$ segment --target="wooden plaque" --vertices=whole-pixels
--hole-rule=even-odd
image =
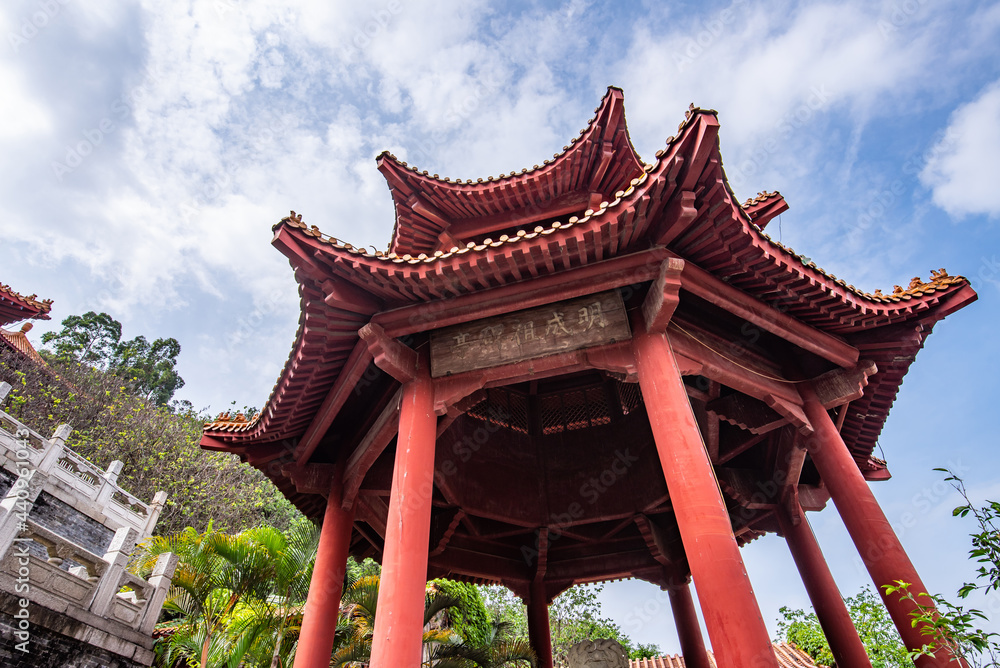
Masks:
[[[435,330],[430,333],[431,376],[439,377],[531,359],[629,339],[631,335],[623,301],[617,289],[539,307]]]

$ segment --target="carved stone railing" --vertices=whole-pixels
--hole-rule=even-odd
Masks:
[[[113,461],[106,471],[65,447],[65,441],[72,430],[68,425],[60,425],[51,438],[46,438],[0,409],[0,465],[14,472],[23,467],[48,477],[45,491],[112,529],[128,526],[136,530],[141,540],[151,534],[166,501],[166,492],[157,492],[150,504],[142,502],[116,483],[124,465],[119,461]],[[11,389],[7,383],[0,383],[0,405]]]
[[[144,503],[116,484],[124,464],[114,460],[105,471],[67,448],[64,443],[71,432],[69,425],[60,425],[48,439],[0,409],[0,467],[11,473],[14,482],[0,501],[0,592],[22,596],[36,604],[98,631],[92,638],[105,638],[98,643],[102,648],[148,664],[153,660],[151,633],[164,603],[177,561],[176,554],[161,554],[148,581],[127,571],[129,559],[138,542],[150,537],[167,498],[165,492],[157,492],[150,504]],[[115,533],[103,554],[93,553],[94,543],[87,547],[60,533],[61,522],[31,513],[43,492],[69,507],[60,507],[60,513],[80,513]],[[12,388],[6,383],[0,383],[0,406]],[[30,574],[29,591],[20,594],[25,572]]]
[[[0,562],[0,586],[18,582],[19,577],[30,585],[25,596],[50,609],[64,611],[70,606],[122,624],[143,634],[151,633],[166,597],[177,561],[176,554],[160,555],[149,581],[127,572],[128,556],[135,547],[136,531],[127,527],[118,530],[107,552],[101,557],[29,519],[12,547]],[[47,560],[31,554],[30,542],[38,543],[45,549]],[[82,565],[65,570],[61,567],[66,559]]]

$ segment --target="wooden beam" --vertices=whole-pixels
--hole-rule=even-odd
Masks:
[[[679,235],[686,231],[688,225],[697,216],[697,209],[695,204],[696,196],[693,191],[681,191],[674,194],[661,216],[660,230],[656,236],[655,244],[662,246],[667,246]]]
[[[396,337],[529,308],[625,286],[635,285],[652,280],[658,275],[661,263],[670,255],[665,249],[652,249],[618,257],[551,275],[452,298],[402,307],[375,315],[371,322],[381,325],[389,336]]]
[[[679,302],[679,293],[681,285],[680,277],[686,263],[678,258],[670,258],[662,263],[659,274],[650,287],[642,306],[643,314],[647,332],[664,332]]]
[[[381,310],[383,306],[381,301],[375,298],[367,292],[343,279],[339,280],[328,279],[322,282],[321,287],[325,295],[324,301],[328,306],[355,313],[370,315]]]
[[[369,470],[398,432],[400,404],[402,391],[401,389],[395,393],[366,434],[358,444],[348,459],[344,470],[342,504],[343,510],[349,510],[353,505],[356,496]]]
[[[812,381],[812,386],[824,408],[828,410],[862,397],[869,377],[877,373],[877,367],[874,361],[866,360],[861,360],[852,369],[835,369],[816,378]]]
[[[800,403],[788,399],[783,397],[770,394],[764,397],[764,402],[773,409],[784,417],[802,433],[806,435],[812,434],[814,430]]]
[[[717,462],[712,463],[719,467],[747,450],[763,441],[767,438],[767,434],[760,434],[758,435],[751,435],[747,438],[739,443],[732,446],[724,451],[720,451],[719,457]]]
[[[367,522],[376,532],[383,541],[385,539],[386,531],[386,521],[388,514],[388,505],[380,495],[374,494],[360,493],[357,498],[356,519]]]
[[[763,509],[773,507],[778,501],[776,495],[778,486],[772,481],[765,481],[758,471],[745,469],[734,469],[720,466],[716,471],[718,481],[722,489],[742,506],[749,509]]]
[[[292,463],[288,463],[281,467],[281,473],[293,483],[297,492],[305,494],[311,494],[328,495],[331,488],[331,483],[335,474],[335,464],[309,464],[302,466]]]
[[[389,336],[382,327],[373,321],[367,324],[359,330],[359,336],[366,343],[376,365],[401,383],[409,382],[416,377],[419,361],[418,353],[394,338]]]
[[[357,386],[372,359],[371,354],[365,341],[359,340],[338,376],[336,381],[313,418],[296,447],[295,455],[297,464],[304,465],[309,459],[338,413]]]
[[[763,402],[747,395],[737,392],[711,401],[706,404],[706,410],[710,417],[715,417],[754,434],[765,434],[786,424],[788,420]]]
[[[428,564],[448,572],[492,581],[509,579],[526,581],[531,580],[533,574],[524,560],[513,560],[491,554],[452,547],[442,553],[430,559]]]
[[[789,315],[730,285],[692,263],[687,262],[681,277],[681,284],[683,289],[805,350],[813,353],[844,368],[853,368],[859,360],[859,351],[840,338],[817,329]]]
[[[730,342],[722,338],[701,330],[693,331],[694,326],[686,323],[682,326],[672,320],[667,333],[671,348],[677,353],[694,360],[702,365],[702,375],[756,398],[763,400],[772,395],[792,403],[801,404],[801,399],[793,385],[783,381],[774,370],[761,368],[750,359],[745,359],[738,363],[715,351],[726,350]]]
[[[459,508],[455,508],[440,538],[435,540],[432,538],[432,548],[429,553],[429,557],[433,558],[444,552],[460,524],[465,517],[465,512]],[[433,537],[433,526],[432,528],[432,535]]]

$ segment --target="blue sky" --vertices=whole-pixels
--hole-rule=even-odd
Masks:
[[[373,159],[384,148],[430,172],[468,179],[529,167],[556,153],[583,127],[609,83],[623,87],[632,142],[647,159],[673,134],[689,103],[719,110],[724,167],[741,200],[764,189],[781,191],[791,207],[767,232],[863,290],[888,290],[939,267],[971,278],[981,300],[939,324],[907,378],[880,442],[894,478],[873,487],[930,589],[950,594],[974,573],[965,557],[970,526],[949,516],[955,500],[932,467],[960,467],[975,497],[1000,497],[992,398],[997,394],[996,305],[1000,292],[1000,48],[1000,4],[898,0],[892,2],[518,3],[377,1],[370,4],[236,0],[101,3],[72,0],[12,0],[0,6],[0,249],[0,279],[20,291],[54,299],[53,322],[36,327],[33,338],[71,314],[103,309],[122,321],[126,335],[173,336],[181,342],[180,372],[188,383],[179,396],[213,410],[264,403],[292,344],[299,306],[288,262],[269,245],[271,225],[293,208],[325,232],[359,245],[387,246],[393,223],[391,199]],[[764,616],[772,628],[779,605],[806,606],[807,600],[782,541],[770,535],[743,550]],[[667,603],[652,586],[628,582],[607,587],[605,607],[635,638],[673,651],[677,646]],[[851,595],[868,579],[833,507],[810,516],[842,590]],[[1000,612],[1000,599],[978,601]]]

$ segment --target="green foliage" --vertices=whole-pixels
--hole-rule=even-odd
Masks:
[[[603,589],[603,583],[594,585],[579,585],[572,587],[556,598],[550,606],[550,624],[554,659],[565,661],[569,648],[582,640],[607,638],[615,640],[620,643],[628,656],[634,659],[633,653],[638,653],[645,657],[650,652],[660,653],[656,645],[644,645],[640,651],[615,622],[602,616],[599,595]]]
[[[974,668],[1000,666],[1000,634],[983,631],[977,624],[988,619],[982,611],[953,604],[942,596],[910,591],[911,582],[897,581],[883,587],[888,595],[896,594],[912,603],[914,608],[911,612],[913,626],[919,629],[926,641],[920,649],[910,652],[911,657],[929,656],[944,648]],[[971,559],[978,564],[976,581],[964,584],[958,591],[958,596],[964,599],[977,590],[986,593],[1000,589],[1000,503],[988,500],[981,506],[976,506],[970,499],[962,479],[948,469],[938,468],[963,499],[964,503],[953,510],[953,516],[963,518],[974,517],[978,529],[971,534],[972,548],[969,553]]]
[[[140,576],[148,576],[158,556],[168,551],[177,554],[179,561],[164,610],[173,620],[167,624],[174,630],[156,645],[157,665],[167,667],[181,662],[201,668],[271,667],[290,664],[301,623],[301,616],[315,559],[319,532],[310,522],[299,522],[286,533],[267,527],[259,527],[236,534],[218,533],[211,528],[200,534],[190,527],[174,535],[153,537],[145,543],[134,569]]]
[[[501,668],[509,665],[520,666],[526,663],[533,667],[537,665],[537,657],[527,640],[515,636],[510,624],[495,619],[490,623],[487,635],[482,642],[473,644],[466,640],[460,644],[450,643],[437,644],[432,653],[430,663],[436,668]]]
[[[347,582],[342,596],[341,616],[334,639],[334,648],[330,666],[336,668],[347,668],[360,664],[366,664],[370,661],[377,609],[380,580],[379,575],[367,575],[359,579]],[[425,627],[441,612],[458,605],[458,601],[430,586],[427,591],[423,619]],[[423,641],[432,657],[434,645],[443,644],[456,645],[461,643],[461,638],[448,628],[436,628],[432,626],[423,633]],[[475,668],[475,664],[466,664],[467,668]],[[349,568],[348,577],[352,574]]]
[[[654,644],[636,644],[612,620],[602,617],[599,595],[604,585],[579,585],[569,589],[554,600],[549,609],[553,656],[556,663],[565,662],[568,649],[581,640],[605,638],[617,640],[631,659],[649,658],[663,655],[661,649]],[[509,624],[515,637],[526,638],[528,634],[526,608],[524,604],[505,587],[489,586],[479,588],[487,609],[494,618]]]
[[[655,658],[663,655],[662,650],[656,644],[636,644],[629,652],[629,659],[633,660],[645,658]]]
[[[844,598],[849,612],[874,668],[912,668],[913,664],[886,609],[880,599],[870,588],[865,587],[856,596]],[[815,613],[781,607],[780,613],[784,619],[779,619],[778,630],[779,635],[800,647],[821,664],[832,665],[833,657]]]
[[[517,638],[528,638],[526,607],[523,602],[506,587],[498,585],[478,586],[481,598],[491,619],[506,623],[512,635]]]
[[[106,313],[97,313],[90,311],[81,316],[71,315],[62,321],[63,329],[58,332],[48,332],[42,335],[42,343],[52,344],[52,349],[42,351],[49,359],[63,364],[78,363],[118,375],[127,383],[133,393],[157,405],[166,405],[177,390],[184,386],[184,382],[175,369],[181,347],[175,338],[159,338],[149,343],[143,335],[123,342],[121,324]]]
[[[464,642],[471,645],[486,645],[496,633],[496,629],[481,597],[479,590],[475,585],[444,579],[439,579],[431,582],[439,592],[458,601],[458,605],[448,611],[448,625],[450,629],[460,635]]]
[[[261,472],[240,462],[237,456],[205,451],[198,446],[205,417],[188,408],[157,406],[134,394],[118,375],[82,363],[53,361],[49,367],[41,367],[5,349],[0,350],[0,378],[14,386],[3,409],[43,434],[50,434],[63,422],[75,428],[67,441],[69,448],[105,469],[115,459],[125,463],[118,484],[138,498],[148,502],[158,490],[165,490],[169,496],[156,530],[161,533],[176,533],[188,525],[203,529],[213,517],[218,530],[235,531],[265,523],[282,529],[301,515]]]

